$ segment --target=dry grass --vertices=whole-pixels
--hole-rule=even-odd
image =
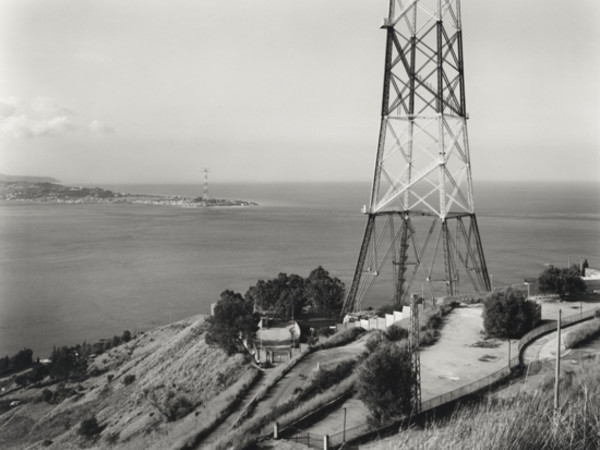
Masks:
[[[538,449],[557,450],[570,449],[575,450],[600,449],[600,360],[588,361],[572,376],[566,376],[561,381],[561,409],[555,414],[553,410],[553,397],[550,383],[531,394],[519,393],[507,399],[496,401],[492,400],[476,406],[461,408],[448,419],[443,421],[430,423],[422,430],[409,430],[385,441],[371,444],[367,448],[388,449],[408,448],[460,450],[464,449],[499,450],[509,449],[522,450]]]
[[[0,413],[0,448],[26,448],[37,442],[50,439],[49,449],[64,449],[77,448],[83,443],[76,431],[80,421],[94,414],[103,430],[95,441],[100,448],[169,448],[174,442],[173,437],[191,437],[210,423],[209,417],[202,414],[207,410],[222,411],[236,398],[236,390],[243,389],[245,383],[255,375],[256,369],[247,363],[243,355],[229,357],[220,350],[206,345],[203,334],[203,317],[196,317],[141,334],[128,343],[116,347],[92,361],[88,370],[102,375],[92,377],[78,384],[67,383],[65,390],[72,390],[76,393],[57,404],[36,401],[45,387],[31,387],[19,393],[20,406]],[[169,398],[184,398],[186,408],[177,410],[178,420],[168,421],[157,406],[165,405]]]

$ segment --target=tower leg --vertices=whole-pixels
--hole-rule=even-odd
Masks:
[[[341,314],[342,316],[349,312],[354,311],[356,307],[356,298],[361,279],[368,250],[372,240],[375,222],[375,215],[369,214],[367,223],[355,271],[352,283],[349,291],[344,303]]]

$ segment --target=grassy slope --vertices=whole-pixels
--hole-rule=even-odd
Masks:
[[[214,409],[221,407],[234,396],[233,390],[253,375],[254,368],[244,363],[241,355],[229,358],[220,350],[208,347],[204,342],[202,317],[196,317],[142,334],[131,341],[97,357],[90,367],[108,371],[74,386],[78,393],[56,405],[35,401],[39,398],[41,389],[30,388],[11,397],[23,399],[23,404],[0,415],[0,448],[24,448],[37,443],[33,448],[67,449],[84,447],[97,448],[109,448],[115,445],[130,448],[169,448],[178,440],[194,435]],[[170,390],[174,395],[183,395],[194,405],[194,412],[179,420],[170,423],[151,402],[164,402]],[[77,434],[80,421],[93,414],[104,429],[95,441],[86,441]],[[122,383],[126,375],[135,375],[135,381],[129,385]],[[53,441],[49,447],[41,445],[46,438]],[[108,375],[113,375],[112,381],[108,381]]]
[[[365,446],[365,448],[380,449],[414,448],[425,449],[509,449],[590,449],[600,448],[600,358],[585,362],[575,373],[567,373],[561,380],[561,411],[555,416],[553,412],[553,381],[551,377],[534,390],[527,393],[519,392],[499,400],[493,400],[473,406],[461,408],[449,419],[428,424],[424,429],[414,429],[403,432],[391,438]]]

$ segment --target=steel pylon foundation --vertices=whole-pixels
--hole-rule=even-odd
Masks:
[[[413,290],[420,290],[426,299],[446,294],[453,295],[460,293],[463,278],[477,291],[490,291],[490,283],[475,213],[467,129],[460,0],[390,0],[388,15],[382,27],[387,34],[381,122],[370,202],[363,210],[368,219],[353,280],[343,308],[343,313],[360,309],[368,292],[378,302],[408,304],[408,294]],[[374,286],[386,282],[394,288],[390,293]]]

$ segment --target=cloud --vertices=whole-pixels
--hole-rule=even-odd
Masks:
[[[101,121],[95,119],[87,125],[78,119],[76,113],[71,109],[60,104],[50,97],[36,97],[29,105],[25,105],[19,100],[13,97],[6,99],[0,99],[0,133],[18,138],[24,137],[29,138],[58,136],[72,132],[87,131],[98,133],[113,133],[112,127]]]
[[[110,126],[103,122],[99,120],[96,119],[91,122],[88,126],[89,131],[93,132],[94,133],[114,133],[114,131]]]
[[[0,132],[17,137],[25,137],[54,136],[71,131],[78,129],[66,116],[58,116],[47,119],[33,119],[24,114],[14,114],[6,118],[0,119]]]
[[[47,97],[36,97],[31,103],[31,108],[34,113],[39,115],[43,117],[71,116],[75,116],[74,111],[57,103],[54,99]]]

